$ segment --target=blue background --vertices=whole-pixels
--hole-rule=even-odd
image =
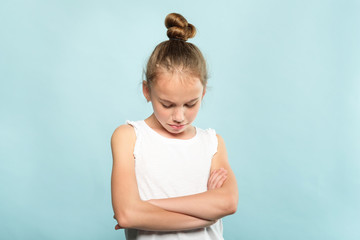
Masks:
[[[225,1],[85,1],[19,1],[1,0],[0,5],[0,195],[0,239],[124,239],[122,230],[115,232],[110,193],[110,177],[112,164],[110,138],[115,128],[128,120],[141,120],[151,114],[151,105],[147,104],[141,92],[142,69],[154,47],[160,42],[167,39],[163,21],[169,12],[179,12],[198,28],[198,35],[191,41],[199,46],[208,61],[210,73],[209,88],[195,125],[203,128],[212,127],[225,138],[230,160],[237,178],[240,196],[237,214],[224,218],[224,239],[244,239],[248,240],[327,239],[351,240],[360,239],[360,104],[360,1],[279,0]]]

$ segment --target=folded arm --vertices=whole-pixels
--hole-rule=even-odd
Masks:
[[[169,211],[141,200],[139,194],[136,179],[135,172],[133,151],[136,138],[133,128],[128,125],[123,125],[116,129],[111,139],[111,145],[113,157],[113,165],[111,183],[112,203],[116,219],[122,228],[131,228],[154,231],[174,231],[195,229],[208,226],[214,223],[216,220],[207,220],[181,213]]]
[[[225,144],[222,138],[218,134],[218,150],[213,158],[211,168],[212,170],[216,169],[223,168],[227,171],[227,176],[226,180],[221,187],[215,188],[202,193],[187,196],[163,199],[153,199],[148,202],[166,210],[181,213],[208,220],[215,220],[234,213],[236,212],[238,200],[238,191],[235,176],[228,162]]]

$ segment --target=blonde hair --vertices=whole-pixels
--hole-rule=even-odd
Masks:
[[[156,46],[149,59],[146,67],[145,76],[148,87],[151,87],[152,83],[155,81],[157,76],[163,71],[188,73],[199,78],[205,89],[206,87],[208,76],[207,71],[206,62],[200,50],[193,44],[186,41],[190,38],[193,38],[196,34],[196,29],[193,25],[188,23],[186,19],[181,15],[176,13],[171,13],[166,16],[165,25],[167,28],[167,35],[169,40],[162,42]]]

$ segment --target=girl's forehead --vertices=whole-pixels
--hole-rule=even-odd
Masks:
[[[162,86],[173,87],[171,86],[190,88],[195,87],[200,84],[202,84],[200,78],[197,76],[188,72],[174,72],[162,71],[157,74],[157,76],[155,82],[156,85]]]
[[[176,100],[178,101],[197,98],[202,95],[204,89],[201,82],[199,78],[191,75],[185,77],[178,74],[159,74],[151,88],[153,93],[157,95],[157,97],[168,100]]]

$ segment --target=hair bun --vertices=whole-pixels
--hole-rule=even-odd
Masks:
[[[186,41],[189,39],[187,38],[193,38],[196,34],[196,29],[193,25],[188,23],[186,19],[181,15],[176,13],[171,13],[166,16],[165,23],[166,28],[167,26],[167,36],[171,39],[176,39]]]

